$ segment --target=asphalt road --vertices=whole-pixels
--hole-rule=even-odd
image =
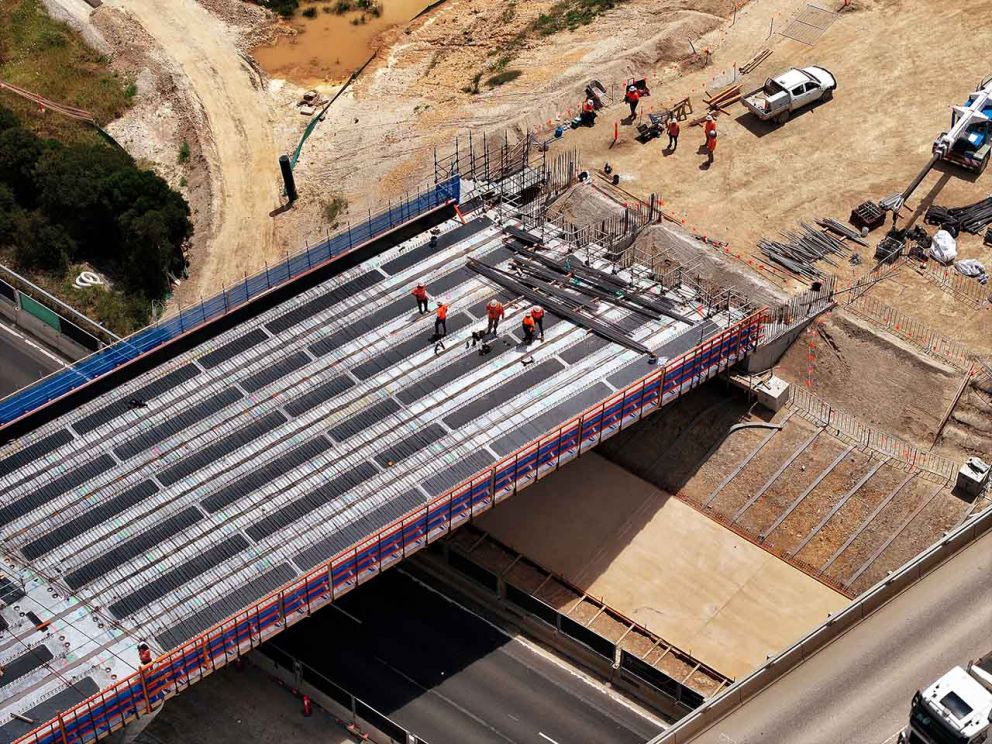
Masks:
[[[279,636],[273,643],[300,658],[386,715],[432,744],[641,744],[660,732],[659,727],[566,668],[414,581],[395,568]]]
[[[23,338],[23,334],[0,323],[0,398],[5,396],[61,368],[62,365],[46,353],[41,351]]]
[[[988,533],[854,628],[776,682],[695,739],[700,744],[836,744],[891,744],[907,722],[912,695],[955,665],[961,665],[992,650],[992,533]]]

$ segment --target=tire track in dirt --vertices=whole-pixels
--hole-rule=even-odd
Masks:
[[[177,83],[202,110],[205,131],[198,132],[207,162],[211,184],[211,229],[204,248],[193,253],[190,270],[191,280],[182,293],[191,300],[199,295],[206,296],[277,256],[269,213],[279,205],[277,156],[268,100],[253,84],[252,75],[239,54],[232,30],[195,0],[108,0],[108,5],[133,17],[159,45],[165,58],[173,68]]]

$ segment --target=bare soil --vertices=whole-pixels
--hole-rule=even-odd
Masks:
[[[710,504],[709,508],[723,515],[728,519],[732,519],[739,509],[743,507],[750,497],[758,492],[781,465],[807,441],[816,429],[798,417],[792,417],[781,431],[775,434],[769,442],[723,489]]]
[[[815,324],[816,336],[805,335],[784,355],[775,372],[793,384],[802,385],[811,380],[811,392],[828,401],[837,408],[887,432],[901,437],[916,445],[926,447],[932,444],[942,417],[953,399],[961,378],[961,372],[936,361],[844,309],[837,309]],[[814,373],[809,377],[810,354]]]
[[[980,373],[974,377],[962,395],[941,435],[935,447],[935,451],[946,456],[975,456],[989,460],[992,453],[992,379]]]
[[[832,506],[866,473],[870,466],[870,457],[864,453],[854,450],[832,469],[823,479],[776,529],[767,536],[764,545],[782,555],[787,554],[796,548],[812,529],[829,511]]]
[[[848,498],[846,502],[814,536],[813,539],[794,557],[820,570],[826,561],[861,524],[862,522],[891,490],[905,477],[905,473],[886,463],[870,479]]]
[[[813,442],[779,477],[768,489],[745,513],[738,521],[738,525],[751,534],[759,535],[767,529],[843,450],[843,446],[834,438],[821,433]]]

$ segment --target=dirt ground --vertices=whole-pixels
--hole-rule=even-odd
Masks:
[[[842,309],[831,312],[815,325],[815,334],[806,334],[782,357],[775,374],[800,387],[811,381],[810,391],[843,411],[857,416],[873,426],[895,434],[918,446],[928,447],[933,443],[939,425],[961,382],[962,372],[942,364],[874,327],[866,321]]]
[[[497,507],[479,520],[477,526],[640,623],[683,650],[729,676],[740,677],[824,619],[828,613],[847,605],[846,598],[722,527],[690,507],[592,452]]]
[[[250,46],[268,16],[261,8],[235,0],[165,0],[108,0],[99,9],[81,12],[79,0],[48,0],[49,8],[78,28],[88,40],[110,53],[116,67],[134,76],[138,89],[132,109],[106,128],[132,156],[154,168],[187,197],[193,211],[195,233],[189,249],[190,279],[176,290],[180,301],[190,303],[278,258],[285,249],[276,246],[271,212],[280,206],[274,108],[260,76],[241,50]],[[178,156],[184,142],[189,145],[189,158]]]
[[[929,158],[932,140],[947,127],[950,105],[964,98],[989,71],[985,42],[966,19],[987,16],[992,9],[990,0],[963,0],[950,6],[939,0],[862,0],[857,10],[843,13],[812,47],[776,33],[768,40],[769,23],[782,31],[786,14],[799,4],[758,2],[750,4],[714,52],[713,65],[670,82],[648,100],[647,110],[692,94],[699,107],[701,90],[734,81],[733,65],[745,63],[753,51],[767,45],[773,54],[741,82],[745,90],[760,86],[767,76],[790,66],[822,65],[835,74],[839,84],[833,101],[802,112],[781,128],[757,122],[739,103],[729,108],[729,116],[718,116],[719,143],[713,168],[704,168],[705,156],[696,152],[703,139],[701,128],[684,126],[677,153],[665,153],[666,138],[643,145],[634,140],[634,127],[622,124],[619,144],[611,147],[614,122],[627,114],[622,106],[608,112],[596,127],[569,133],[569,145],[577,146],[582,158],[594,166],[606,159],[618,170],[625,188],[643,196],[657,192],[675,213],[686,215],[687,223],[731,243],[735,251],[755,253],[758,237],[774,237],[803,220],[827,216],[845,220],[855,204],[901,192]],[[970,203],[985,196],[987,190],[961,171],[940,168],[928,177],[909,204],[913,208],[935,197],[940,204]],[[929,39],[941,38],[941,65],[923,64]],[[962,252],[978,252],[977,241],[968,241]]]

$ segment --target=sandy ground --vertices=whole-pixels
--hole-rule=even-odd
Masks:
[[[106,128],[134,158],[154,169],[187,197],[192,209],[195,232],[188,251],[191,278],[176,291],[180,301],[190,303],[263,266],[264,262],[276,260],[284,251],[275,245],[272,212],[280,206],[280,184],[274,135],[273,99],[266,93],[262,79],[242,50],[251,44],[268,15],[261,8],[235,0],[164,0],[110,0],[93,12],[80,0],[47,0],[51,11],[80,30],[84,37],[111,56],[114,67],[133,77],[139,90],[131,110]],[[190,145],[188,162],[178,162],[182,143]]]
[[[277,155],[273,140],[269,107],[253,69],[240,57],[233,32],[217,17],[194,0],[111,0],[106,4],[114,10],[130,14],[166,54],[181,83],[201,107],[206,127],[201,141],[212,183],[211,230],[201,256],[194,254],[194,295],[211,293],[219,284],[240,278],[244,271],[257,269],[259,256],[272,260],[273,226],[269,213],[279,206]],[[254,246],[251,252],[244,250],[245,246]]]
[[[697,511],[596,454],[589,454],[496,508],[477,522],[479,527],[652,630],[670,642],[722,672],[738,678],[824,620],[827,613],[844,607],[848,599],[710,520]]]
[[[634,127],[622,125],[619,145],[610,148],[613,121],[627,113],[622,106],[610,111],[594,129],[575,130],[568,142],[579,147],[580,156],[594,165],[606,158],[618,168],[625,187],[639,194],[659,193],[672,209],[742,251],[754,252],[757,239],[794,228],[799,220],[828,216],[845,219],[856,204],[902,191],[928,159],[932,140],[948,126],[948,106],[964,98],[989,71],[984,39],[967,20],[992,13],[990,0],[962,0],[950,6],[938,0],[868,0],[856,4],[866,9],[840,14],[835,22],[812,47],[776,34],[767,40],[769,16],[775,16],[776,3],[755,2],[715,51],[714,66],[685,76],[665,87],[656,101],[648,98],[648,108],[733,80],[732,65],[743,63],[749,51],[766,45],[774,53],[747,78],[739,78],[745,90],[758,87],[767,76],[790,66],[821,65],[835,73],[839,83],[833,102],[808,109],[780,128],[758,122],[739,103],[718,119],[719,143],[713,168],[704,169],[705,156],[696,152],[703,141],[702,129],[684,126],[678,152],[665,154],[666,138],[643,145],[634,141]],[[910,203],[914,208],[939,193],[939,204],[971,203],[988,191],[958,169],[940,169],[929,176]],[[927,64],[928,42],[931,38],[941,38],[941,64]],[[776,28],[785,26],[779,15]]]

